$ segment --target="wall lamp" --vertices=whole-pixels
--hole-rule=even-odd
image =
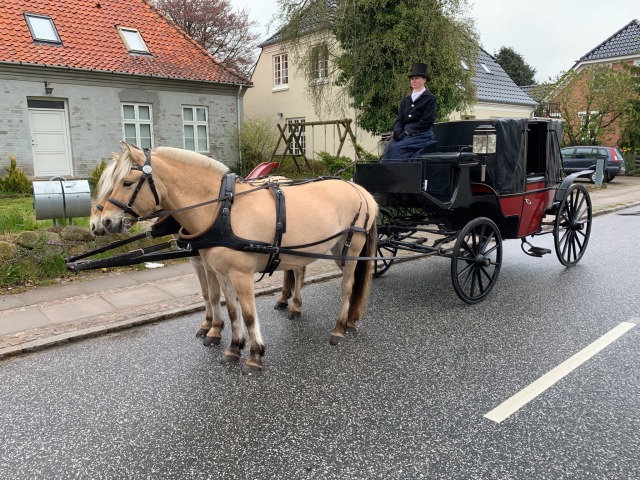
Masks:
[[[51,95],[53,92],[53,87],[50,86],[50,82],[46,81],[44,82],[45,88],[45,92],[47,95]]]

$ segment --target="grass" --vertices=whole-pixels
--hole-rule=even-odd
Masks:
[[[53,226],[53,220],[36,220],[32,196],[21,196],[19,197],[0,197],[0,235],[12,233],[19,233],[25,231],[31,231],[41,229],[47,229]],[[89,227],[89,217],[83,218],[74,218],[72,221],[74,225]],[[68,219],[56,219],[56,225],[64,226],[68,224]]]

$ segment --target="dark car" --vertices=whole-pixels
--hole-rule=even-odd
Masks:
[[[561,149],[562,160],[564,171],[568,174],[578,172],[584,170],[594,170],[588,176],[592,182],[595,182],[596,172],[596,161],[600,158],[605,159],[605,170],[603,173],[603,182],[608,182],[614,179],[616,175],[625,173],[625,164],[621,153],[616,147],[602,146],[575,146]]]

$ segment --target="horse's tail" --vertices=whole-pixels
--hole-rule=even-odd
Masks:
[[[349,320],[355,322],[363,315],[369,297],[373,279],[374,260],[362,260],[357,262],[354,277],[354,282],[350,298],[349,315]],[[376,257],[377,237],[377,226],[374,215],[373,224],[367,233],[366,240],[361,252],[360,256],[372,257]]]

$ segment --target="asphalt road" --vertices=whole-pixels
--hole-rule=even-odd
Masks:
[[[639,267],[640,208],[595,218],[589,248],[579,266],[564,269],[552,254],[539,259],[523,255],[518,241],[506,241],[499,283],[486,301],[471,307],[458,300],[451,286],[448,259],[427,259],[393,266],[385,276],[376,280],[368,312],[358,333],[336,348],[327,343],[337,307],[338,281],[305,286],[302,321],[289,321],[284,313],[272,310],[275,296],[258,298],[258,307],[267,348],[263,375],[243,377],[238,366],[221,366],[222,347],[204,348],[195,337],[199,314],[63,346],[0,362],[0,478],[145,478],[334,479],[565,478],[640,479],[640,324]],[[548,388],[498,422],[485,415],[622,324],[629,329],[562,378],[548,382]],[[553,248],[551,235],[532,243]]]

